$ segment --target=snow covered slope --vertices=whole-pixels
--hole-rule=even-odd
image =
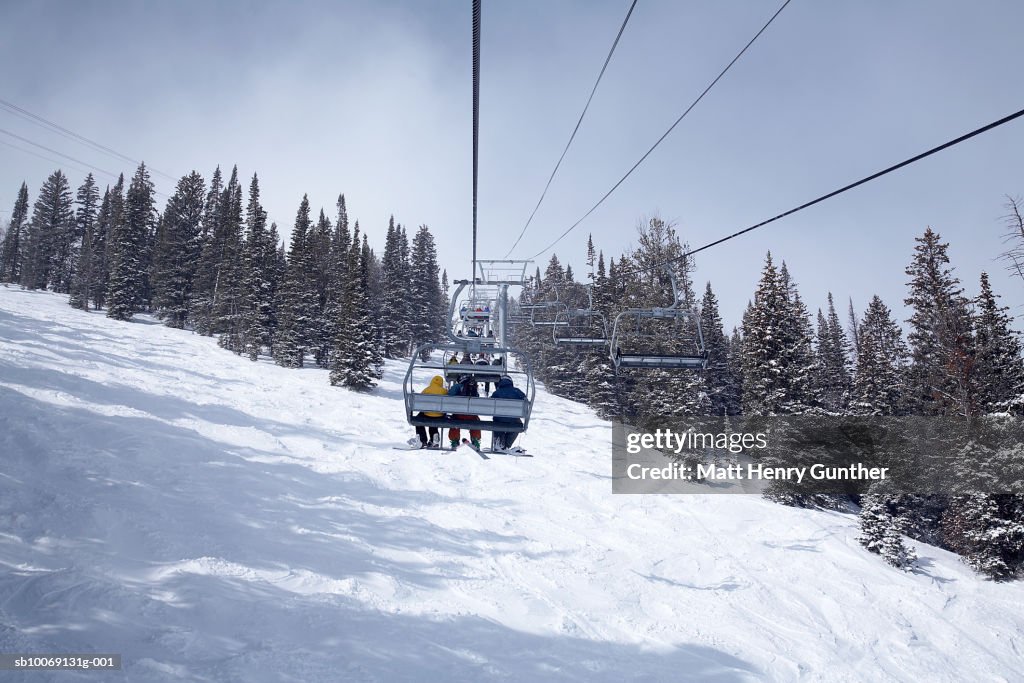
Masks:
[[[385,380],[371,396],[331,388],[322,369],[289,370],[233,356],[205,338],[142,320],[127,324],[73,310],[62,296],[0,287],[0,652],[118,652],[125,657],[122,673],[25,674],[24,680],[359,681],[423,680],[594,681],[766,680],[897,681],[1024,680],[1024,587],[979,581],[953,554],[916,545],[922,566],[909,575],[890,568],[856,545],[856,519],[836,513],[797,511],[745,496],[612,496],[609,427],[584,407],[540,392],[526,447],[538,457],[481,459],[468,449],[443,454],[393,450],[411,436],[400,407],[402,365],[388,364]]]

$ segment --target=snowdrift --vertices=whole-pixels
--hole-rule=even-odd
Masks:
[[[69,308],[65,296],[0,287],[0,652],[119,653],[125,658],[121,673],[26,673],[23,680],[358,681],[432,680],[475,681],[1021,680],[1024,587],[982,581],[948,552],[917,544],[920,566],[909,574],[894,570],[856,545],[856,520],[848,515],[785,508],[751,496],[612,496],[610,427],[582,406],[540,392],[525,446],[537,457],[482,460],[469,448],[446,454],[394,450],[413,434],[402,418],[400,382],[404,365],[389,363],[383,383],[368,396],[330,387],[320,369],[290,370],[233,356],[207,338],[164,327],[145,317],[126,324]]]

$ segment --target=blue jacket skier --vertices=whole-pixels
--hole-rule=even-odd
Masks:
[[[493,393],[489,397],[500,399],[526,400],[526,395],[519,389],[515,387],[512,378],[506,375],[500,378]],[[504,432],[494,431],[495,448],[502,450],[510,448],[517,437],[518,432]],[[522,428],[522,422],[519,418],[495,416],[492,422],[516,425]]]

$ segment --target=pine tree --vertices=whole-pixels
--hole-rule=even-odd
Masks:
[[[728,345],[728,374],[731,382],[726,399],[727,415],[742,415],[743,397],[743,371],[744,341],[739,328],[734,326]]]
[[[881,493],[870,493],[862,497],[859,518],[861,533],[857,540],[869,551],[878,554],[888,563],[897,568],[908,570],[916,561],[916,553],[903,542],[903,520],[893,512],[890,501],[890,497]]]
[[[995,580],[1008,580],[1018,576],[1024,563],[1024,496],[1018,495],[978,495],[957,496],[942,516],[942,528],[944,539],[949,547],[961,555],[964,561],[975,570]]]
[[[125,210],[124,193],[125,178],[123,174],[118,176],[118,180],[114,187],[108,186],[103,194],[103,200],[99,206],[99,213],[96,217],[96,228],[92,234],[92,265],[95,282],[91,287],[93,308],[102,308],[106,303],[106,290],[111,284],[111,262],[114,239],[114,227],[123,223]]]
[[[381,353],[384,353],[384,329],[386,322],[386,314],[383,307],[384,295],[383,264],[368,242],[368,234],[364,232],[362,238],[364,243],[363,248],[366,253],[361,257],[366,264],[367,276],[367,306],[369,313],[369,321],[373,336]]]
[[[110,221],[110,187],[107,186],[93,224],[87,227],[83,239],[73,280],[71,297],[69,301],[72,306],[84,310],[89,310],[90,306],[98,309],[102,304],[106,287],[105,272],[104,274],[106,239]]]
[[[585,382],[587,403],[604,419],[612,418],[621,414],[618,398],[619,393],[616,376],[606,348],[584,352],[580,372]],[[592,299],[594,310],[604,316],[606,320],[610,317],[614,308],[605,261],[603,253],[599,251],[596,258],[596,269],[592,277]],[[588,246],[588,260],[592,255],[593,245],[591,240]]]
[[[88,310],[91,291],[95,277],[94,272],[93,238],[98,213],[99,193],[91,172],[76,194],[77,207],[76,212],[74,240],[64,257],[68,262],[67,270],[69,302],[72,307]],[[88,272],[80,274],[80,268],[85,268]]]
[[[974,348],[968,304],[950,267],[947,252],[948,244],[941,242],[939,235],[928,228],[922,237],[918,238],[913,261],[905,271],[910,278],[910,294],[904,302],[913,309],[908,338],[912,356],[910,388],[917,413],[924,415],[972,415],[977,413],[977,392],[972,370],[974,363]]]
[[[119,320],[129,320],[142,304],[147,278],[145,267],[147,245],[154,218],[153,185],[143,162],[134,175],[125,200],[123,222],[116,226],[112,237],[110,277],[107,294],[108,306],[107,317]]]
[[[58,241],[55,257],[53,277],[54,290],[60,292],[70,292],[74,277],[74,273],[80,259],[79,251],[86,234],[92,226],[96,218],[99,198],[98,189],[90,172],[76,194],[77,210],[76,208],[74,223],[66,228]]]
[[[71,191],[66,176],[58,170],[50,175],[42,187],[33,208],[32,220],[29,226],[25,257],[22,263],[21,284],[29,289],[46,289],[49,284],[60,285],[59,278],[63,275],[57,268],[60,248],[68,233],[74,229],[74,215],[72,207]]]
[[[595,269],[595,265],[597,257],[591,234],[589,234],[587,244],[586,258],[585,262],[587,266],[586,282],[594,282],[596,276]]]
[[[344,301],[344,314],[338,325],[338,331],[333,350],[330,383],[335,386],[343,386],[360,391],[370,390],[382,375],[383,357],[370,314],[369,295],[371,254],[364,234],[361,244],[358,221],[355,226],[346,271]]]
[[[221,223],[222,213],[220,209],[223,190],[223,179],[218,165],[213,174],[204,206],[200,241],[201,245],[200,255],[193,284],[193,300],[190,309],[190,319],[195,330],[202,335],[209,336],[215,332],[216,324],[215,313],[218,303],[218,293],[219,274],[222,262],[224,239]]]
[[[820,406],[828,413],[838,413],[844,410],[849,400],[851,381],[848,366],[850,345],[844,333],[834,306],[831,291],[827,296],[828,306],[827,318],[819,308],[816,353],[816,364],[815,389]]]
[[[270,287],[271,314],[269,339],[270,345],[268,351],[272,357],[274,354],[274,344],[276,339],[279,322],[278,310],[282,298],[283,284],[287,266],[286,252],[276,222],[272,222],[267,235],[267,250],[268,264],[266,274]]]
[[[244,332],[247,320],[245,306],[247,300],[245,258],[245,246],[243,238],[243,214],[242,189],[238,179],[237,167],[233,167],[232,173],[219,201],[220,253],[214,290],[215,294],[213,310],[215,331],[219,332],[218,345],[239,354],[245,352]]]
[[[979,407],[986,412],[1010,409],[1015,400],[1019,407],[1019,398],[1024,391],[1024,364],[1021,357],[1021,343],[1012,328],[1012,319],[1007,312],[1009,308],[998,306],[997,297],[992,290],[987,273],[981,272],[980,293],[975,302],[977,312],[974,318],[976,352],[974,372],[979,395]]]
[[[316,310],[310,331],[310,342],[316,364],[326,369],[330,366],[329,355],[331,346],[330,325],[328,318],[328,310],[334,269],[331,250],[333,233],[331,223],[324,212],[322,208],[310,238],[310,262],[316,290]]]
[[[100,199],[99,188],[90,172],[76,193],[75,238],[79,240],[83,238],[88,228],[94,224],[97,218]]]
[[[245,220],[247,233],[244,249],[244,263],[245,273],[243,311],[243,336],[242,345],[250,360],[256,361],[264,348],[270,349],[275,325],[274,312],[274,274],[277,246],[274,242],[275,238],[267,228],[267,215],[260,203],[260,192],[258,178],[255,173],[250,184]]]
[[[328,367],[333,367],[334,361],[333,355],[342,320],[347,316],[346,287],[348,272],[348,263],[352,240],[345,197],[342,193],[337,200],[337,219],[331,236],[330,253],[330,266],[328,295],[323,323],[323,334],[330,344],[327,356]]]
[[[402,260],[402,237],[401,230],[395,226],[393,215],[389,221],[382,264],[383,304],[383,314],[387,321],[384,331],[384,352],[386,358],[396,358],[404,356],[408,352],[409,327],[410,327],[408,282],[410,277],[408,259]]]
[[[440,286],[436,247],[433,236],[426,225],[421,225],[413,240],[410,268],[410,290],[409,294],[410,314],[410,333],[414,347],[429,342],[441,341],[444,331],[446,309]]]
[[[813,331],[808,310],[799,293],[796,283],[792,279],[784,261],[779,272],[787,304],[785,319],[780,328],[785,340],[785,365],[788,376],[788,389],[784,407],[784,414],[800,414],[806,412],[814,405],[820,405],[822,399],[814,392],[814,377],[818,370],[813,348]]]
[[[861,350],[857,357],[851,393],[850,409],[855,415],[888,416],[904,414],[906,404],[908,351],[899,326],[892,318],[890,310],[876,294],[870,302],[863,319],[857,327],[860,335],[859,346]]]
[[[578,360],[570,350],[554,345],[550,328],[542,326],[531,326],[523,331],[516,339],[517,348],[531,359],[540,379],[545,383],[549,391],[557,395],[576,398],[586,395],[582,377],[578,371]],[[553,254],[534,294],[538,301],[560,301],[562,306],[571,306],[570,295],[575,289],[568,286],[565,273],[557,254]],[[554,317],[554,309],[543,311],[545,316]]]
[[[748,309],[743,321],[743,415],[754,416],[782,414],[789,394],[790,370],[788,365],[790,348],[786,345],[787,333],[783,328],[790,320],[789,304],[784,286],[768,252],[753,304]]]
[[[14,206],[9,224],[0,249],[0,282],[10,282],[15,283],[20,281],[25,249],[28,237],[28,205],[29,201],[27,184],[23,182],[20,188]]]
[[[68,304],[75,308],[88,311],[92,295],[92,289],[95,285],[95,275],[94,266],[95,260],[93,248],[93,236],[96,225],[95,223],[87,227],[79,250],[78,261],[72,281],[72,285]]]
[[[605,310],[607,301],[608,277],[603,252],[599,250],[596,263],[596,272],[593,280],[594,286],[593,293],[595,308],[606,314]]]
[[[369,313],[364,328],[367,338],[372,340],[367,356],[372,377],[376,380],[382,377],[384,358],[384,339],[383,318],[380,308],[380,303],[383,299],[383,270],[381,261],[370,246],[368,240],[368,235],[363,232],[360,259],[361,273],[361,287],[366,294],[365,299],[367,303],[366,309]]]
[[[732,388],[734,381],[730,374],[728,342],[725,336],[721,317],[719,312],[717,299],[708,281],[701,304],[700,316],[705,348],[708,356],[708,363],[705,375],[705,383],[711,404],[711,414],[719,416],[736,414],[739,406],[734,404]]]
[[[184,328],[189,321],[197,266],[202,251],[202,220],[206,190],[204,178],[197,172],[193,171],[178,181],[175,192],[169,200],[161,221],[161,228],[154,257],[154,304],[166,325],[175,328]]]
[[[405,225],[399,225],[399,253],[400,261],[406,273],[406,277],[402,278],[402,287],[405,305],[404,318],[402,322],[402,344],[405,350],[401,357],[406,357],[411,354],[413,346],[412,342],[413,306],[411,295],[411,287],[412,283],[411,276],[412,269],[411,258],[411,246]]]
[[[315,278],[311,277],[314,271],[310,252],[311,222],[308,196],[304,195],[298,211],[292,234],[278,312],[278,327],[274,348],[274,359],[276,363],[285,367],[302,367],[305,355],[311,345],[310,331],[316,323],[318,304]]]
[[[851,356],[851,363],[856,364],[859,351],[859,341],[860,337],[858,320],[851,296],[848,301],[848,309],[847,332],[852,341]]]

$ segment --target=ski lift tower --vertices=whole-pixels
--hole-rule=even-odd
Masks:
[[[492,311],[491,323],[499,346],[508,347],[508,287],[513,286],[522,287],[526,285],[528,268],[534,263],[529,260],[476,260],[477,271],[474,275],[474,286],[493,287],[497,289],[497,293]]]

